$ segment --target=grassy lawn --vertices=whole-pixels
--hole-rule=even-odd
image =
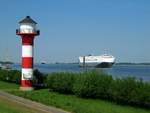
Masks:
[[[74,113],[150,113],[150,110],[146,110],[144,109],[131,107],[129,106],[125,106],[117,105],[113,103],[101,100],[85,99],[78,98],[72,95],[64,95],[53,92],[49,92],[48,89],[36,90],[28,92],[24,92],[17,90],[19,87],[20,86],[11,83],[1,82],[0,80],[0,89],[3,90],[7,91],[16,95],[31,99],[32,100],[37,101],[43,103],[47,105],[51,105],[56,107],[61,108],[65,110],[70,111]],[[6,109],[5,105],[4,107],[4,111]],[[12,112],[10,113],[14,113],[16,112]]]
[[[11,83],[0,81],[0,90],[4,90],[2,91],[7,90],[5,91],[10,90],[18,90],[19,89],[19,85],[12,83]]]

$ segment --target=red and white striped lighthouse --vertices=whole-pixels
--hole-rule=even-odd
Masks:
[[[37,24],[34,20],[29,17],[31,16],[27,16],[27,17],[19,22],[20,26],[19,29],[16,30],[16,34],[21,36],[22,40],[22,70],[21,85],[20,89],[23,90],[33,90],[32,82],[33,76],[33,61],[34,61],[33,57],[33,53],[34,39],[35,36],[39,35],[39,30],[36,29],[36,24]]]

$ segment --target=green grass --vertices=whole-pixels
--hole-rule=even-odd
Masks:
[[[114,103],[109,102],[101,100],[88,99],[84,99],[78,98],[72,95],[66,95],[60,94],[53,92],[49,92],[48,89],[45,89],[41,90],[36,90],[28,92],[24,92],[17,90],[7,90],[8,92],[22,97],[29,98],[29,99],[43,103],[47,105],[51,105],[56,107],[61,108],[65,110],[70,111],[74,113],[150,113],[150,110],[148,110],[140,108],[136,108],[128,106],[125,106],[117,105]],[[18,87],[19,86],[8,83],[5,83],[0,81],[0,89],[6,87],[10,89],[17,89]],[[2,86],[5,85],[4,87]]]
[[[11,83],[0,81],[0,90],[7,90],[5,91],[10,90],[15,90],[19,89],[19,85],[12,83]]]
[[[40,102],[45,104],[48,105],[56,106],[56,107],[64,109],[68,111],[70,111],[74,113],[150,113],[150,110],[140,109],[142,108],[136,108],[128,106],[123,106],[117,105],[113,103],[104,101],[102,100],[84,99],[78,98],[74,96],[70,95],[66,95],[60,94],[53,92],[48,92],[47,88],[42,90],[33,91],[29,92],[15,91],[10,92],[16,95],[31,99],[32,100]]]
[[[10,92],[16,95],[31,99],[32,100],[40,102],[45,104],[48,105],[56,106],[56,107],[64,109],[68,111],[72,111],[74,113],[150,113],[150,110],[146,110],[138,108],[131,107],[127,106],[123,106],[117,105],[113,103],[100,100],[84,99],[78,98],[74,96],[70,95],[64,95],[53,92],[48,92],[48,90],[47,89],[41,90],[40,90],[28,92],[16,91],[14,91]]]

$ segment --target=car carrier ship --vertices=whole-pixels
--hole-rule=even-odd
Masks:
[[[115,57],[111,55],[105,54],[98,56],[89,55],[87,56],[80,56],[79,59],[79,66],[83,67],[87,66],[85,67],[91,67],[104,68],[108,68],[112,67],[112,66],[115,62]]]

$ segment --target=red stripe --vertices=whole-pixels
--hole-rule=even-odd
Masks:
[[[22,45],[33,45],[34,43],[34,36],[30,35],[23,35],[22,38]]]
[[[22,57],[22,68],[33,68],[33,57]]]
[[[21,87],[32,87],[32,81],[30,80],[21,80]]]
[[[40,34],[34,33],[26,33],[18,32],[15,34],[23,36],[24,35],[34,35],[35,36]]]

